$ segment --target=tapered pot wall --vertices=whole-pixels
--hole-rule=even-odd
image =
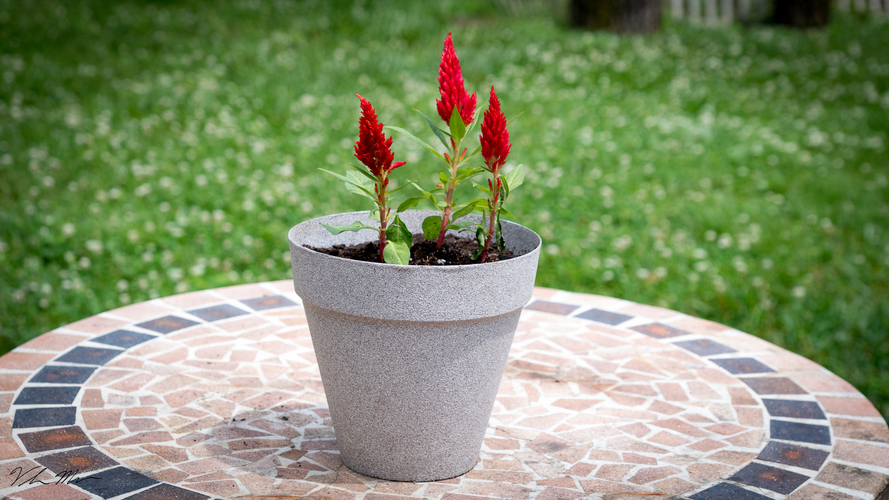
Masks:
[[[534,232],[517,224],[503,223],[506,246],[520,257],[500,262],[463,266],[400,266],[352,261],[311,251],[302,245],[324,247],[339,243],[350,244],[373,240],[377,236],[371,231],[331,235],[318,223],[347,224],[368,218],[366,212],[327,216],[294,226],[289,233],[295,290],[303,301],[337,440],[344,464],[361,474],[396,481],[429,481],[445,479],[465,473],[475,465],[522,308],[531,297],[541,240]],[[412,211],[401,216],[413,232],[419,232],[423,218],[436,213]]]

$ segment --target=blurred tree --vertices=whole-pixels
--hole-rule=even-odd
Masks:
[[[787,25],[800,28],[819,27],[826,26],[829,22],[831,0],[775,0],[774,7],[774,22],[778,24]]]
[[[662,0],[570,0],[570,22],[573,27],[595,30],[609,30],[621,33],[644,33],[656,31],[660,26]]]

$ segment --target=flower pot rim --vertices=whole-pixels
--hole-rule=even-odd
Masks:
[[[482,265],[491,265],[502,264],[529,256],[542,247],[542,239],[535,231],[516,222],[503,220],[502,224],[520,227],[531,232],[537,240],[536,245],[530,250],[510,258],[498,261],[478,263],[434,266],[408,265],[393,264],[380,262],[359,260],[336,256],[317,251],[307,247],[303,244],[296,245],[302,250],[309,252],[321,258],[327,258],[336,259],[348,262],[365,264],[375,266],[409,268],[421,268],[442,270],[449,269],[454,270]],[[354,215],[357,219],[363,217],[370,220],[369,211],[353,211],[324,215],[303,221],[293,226],[288,233],[288,238],[292,240],[293,232],[297,227],[314,222],[320,224],[320,220],[328,217]],[[428,216],[437,215],[439,211],[425,210],[409,210],[402,213],[424,213]],[[366,241],[373,241],[375,237],[372,237]],[[453,230],[448,233],[455,233]]]

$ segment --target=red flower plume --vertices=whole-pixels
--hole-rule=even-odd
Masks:
[[[391,137],[387,139],[383,131],[383,124],[379,123],[374,109],[370,102],[358,94],[362,113],[359,122],[359,139],[355,144],[355,157],[365,165],[375,177],[382,177],[396,168],[405,164],[405,162],[399,162],[393,163],[394,156],[390,149],[393,141]]]
[[[492,172],[497,172],[504,164],[510,150],[509,135],[505,117],[501,110],[499,101],[492,85],[489,106],[485,112],[482,124],[482,132],[480,136],[480,141],[482,149],[482,154],[486,163]]]
[[[438,115],[449,125],[455,105],[463,122],[467,125],[472,122],[476,106],[476,93],[469,96],[465,89],[460,64],[452,40],[450,32],[444,42],[444,48],[442,52],[438,79],[440,87],[441,100],[436,100]]]

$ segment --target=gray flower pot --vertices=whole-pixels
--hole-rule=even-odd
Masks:
[[[506,246],[520,257],[495,263],[455,266],[404,266],[348,260],[309,250],[303,244],[321,248],[341,243],[350,244],[376,240],[376,234],[369,230],[333,236],[318,223],[346,225],[358,220],[367,221],[367,211],[321,217],[298,224],[289,233],[295,292],[302,298],[342,460],[352,470],[373,477],[398,481],[433,481],[459,476],[475,466],[522,308],[531,298],[541,244],[538,234],[513,222],[502,223]],[[413,233],[420,233],[422,220],[435,211],[409,211],[401,216]]]

